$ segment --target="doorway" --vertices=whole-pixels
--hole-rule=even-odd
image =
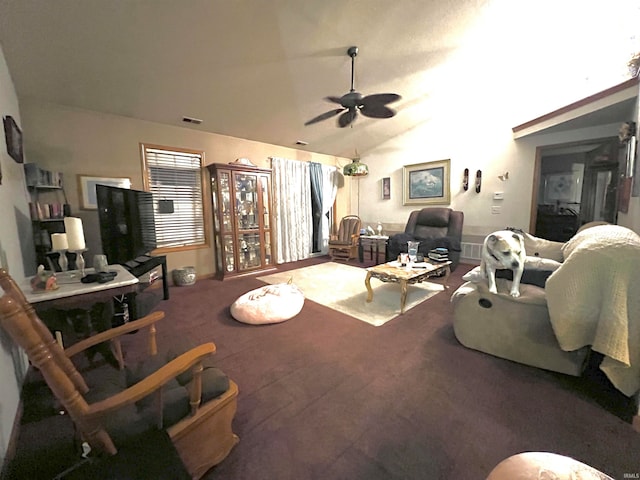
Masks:
[[[531,221],[530,230],[535,236],[555,241],[565,242],[573,236],[581,225],[593,221],[604,221],[613,224],[617,224],[619,172],[624,172],[625,155],[616,136],[598,139],[557,145],[537,147]]]

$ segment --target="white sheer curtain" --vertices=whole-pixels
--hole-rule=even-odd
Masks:
[[[275,157],[271,157],[271,162],[273,174],[273,210],[275,217],[276,235],[277,263],[284,263],[309,258],[312,250],[312,234],[313,230],[312,219],[311,191],[309,167],[308,162],[298,161]]]
[[[323,179],[322,198],[322,220],[321,227],[318,233],[318,245],[322,253],[328,253],[328,244],[330,233],[330,223],[327,214],[332,207],[337,194],[337,187],[338,177],[337,168],[332,166],[322,165],[322,175]]]

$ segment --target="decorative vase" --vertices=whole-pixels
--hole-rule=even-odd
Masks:
[[[174,285],[181,286],[187,286],[195,284],[196,280],[196,271],[195,267],[191,266],[185,266],[180,268],[173,270],[173,279]]]

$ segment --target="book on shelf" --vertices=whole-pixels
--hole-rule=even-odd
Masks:
[[[53,203],[47,203],[33,202],[29,204],[30,214],[32,220],[39,220],[62,219],[65,215],[65,205],[59,202]]]

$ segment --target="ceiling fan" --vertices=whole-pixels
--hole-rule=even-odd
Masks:
[[[358,47],[353,46],[348,49],[347,53],[351,58],[351,88],[349,92],[340,97],[331,96],[325,97],[325,100],[338,104],[342,107],[324,113],[306,122],[304,126],[309,125],[328,119],[336,115],[341,114],[338,118],[338,127],[343,128],[353,123],[357,116],[358,112],[365,116],[375,118],[389,118],[394,116],[396,112],[385,105],[402,99],[400,95],[393,93],[388,93],[376,94],[364,96],[355,90],[354,85],[354,72],[355,58],[358,53]]]

